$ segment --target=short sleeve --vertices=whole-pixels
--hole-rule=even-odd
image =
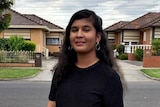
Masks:
[[[103,99],[105,107],[124,107],[123,100],[123,90],[121,81],[119,75],[116,73],[114,73],[107,83],[103,94]]]
[[[54,76],[53,76],[50,90],[49,96],[49,100],[52,101],[56,101],[56,87],[54,83],[55,79],[54,81]]]

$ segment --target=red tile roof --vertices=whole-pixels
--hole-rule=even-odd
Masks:
[[[11,18],[10,25],[32,25],[35,26],[33,25],[45,26],[51,29],[63,29],[63,28],[48,21],[33,14],[22,14],[15,11],[11,9],[5,11],[6,13],[10,13],[12,15]]]
[[[104,29],[106,32],[109,31],[115,31],[123,29],[136,29],[134,30],[138,29],[142,29],[147,27],[156,26],[160,26],[160,12],[150,12],[134,20],[129,22],[121,21],[114,24]]]
[[[128,21],[120,21],[104,29],[104,31],[114,31],[119,29],[128,23],[130,22]]]
[[[12,15],[11,18],[10,25],[40,25],[40,24],[35,22],[31,20],[26,17],[25,17],[21,14],[11,9],[5,11],[6,13],[10,13]]]
[[[148,26],[153,24],[156,20],[160,19],[160,13],[158,12],[150,12],[146,14],[130,22],[121,28],[124,29],[140,29]]]
[[[36,15],[32,14],[23,14],[24,16],[34,21],[35,21],[40,24],[48,27],[51,29],[63,29],[63,28],[48,21]]]

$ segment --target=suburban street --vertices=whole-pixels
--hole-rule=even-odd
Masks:
[[[35,82],[17,81],[0,81],[0,107],[46,107],[47,102],[48,98],[49,89],[50,85],[50,82]]]
[[[52,76],[53,75],[50,70],[57,61],[57,59],[52,59],[50,60],[43,60],[42,68],[43,70],[40,74],[32,78],[25,79],[21,80],[3,81],[0,81],[0,107],[46,107],[46,106],[48,99],[48,95],[49,93]],[[126,78],[128,89],[124,98],[124,103],[125,107],[160,107],[160,81],[150,79],[143,75],[139,70],[143,68],[141,62],[133,61],[122,61],[118,60],[118,63],[124,73],[125,78]]]
[[[48,98],[48,95],[50,87],[50,82],[35,82],[23,81],[17,80],[19,81],[0,81],[0,107],[46,107],[47,102]],[[124,102],[125,102],[125,107],[160,107],[160,82],[154,81],[150,82],[129,82],[128,85],[128,90],[126,94]]]
[[[125,97],[125,107],[160,107],[160,82],[129,82],[128,85],[128,90]]]

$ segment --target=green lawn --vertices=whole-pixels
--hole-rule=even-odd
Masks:
[[[142,72],[151,77],[155,78],[160,79],[160,69],[141,69]]]
[[[23,68],[0,68],[0,80],[7,79],[19,79],[32,76],[38,74],[41,70],[42,69],[36,68],[25,68],[27,69]]]

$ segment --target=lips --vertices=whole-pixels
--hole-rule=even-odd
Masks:
[[[74,43],[78,46],[82,46],[85,42],[81,41],[77,41]]]

